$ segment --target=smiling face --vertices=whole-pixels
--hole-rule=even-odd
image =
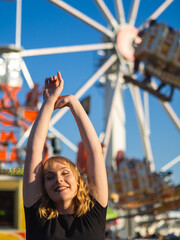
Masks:
[[[44,184],[46,192],[50,199],[54,202],[57,207],[62,209],[71,207],[72,208],[74,204],[73,200],[77,193],[77,181],[73,172],[72,167],[66,162],[59,158],[55,160],[49,160],[45,163],[44,170]]]

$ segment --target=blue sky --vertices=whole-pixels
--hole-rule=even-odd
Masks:
[[[22,47],[25,49],[42,48],[95,43],[102,43],[102,34],[96,30],[65,12],[48,1],[44,0],[22,0]],[[26,64],[33,80],[42,86],[46,77],[53,75],[60,70],[65,81],[64,94],[73,94],[94,74],[97,69],[99,58],[96,51],[91,52],[62,54],[28,57],[24,58]],[[157,98],[150,95],[150,121],[151,133],[150,137],[155,164],[157,171],[166,164],[180,154],[180,136],[178,131],[160,104]],[[135,112],[129,90],[124,90],[124,100],[126,116],[127,150],[125,156],[143,159],[144,155]],[[7,45],[15,43],[15,23],[16,1],[6,1],[0,0],[0,45]],[[104,130],[104,91],[95,84],[83,97],[91,95],[91,108],[90,117],[96,130],[98,135]],[[84,13],[106,27],[107,23],[93,0],[83,1],[85,0],[66,0],[66,2]],[[69,112],[54,126],[76,145],[81,140],[72,117]],[[175,0],[157,20],[159,22],[163,22],[175,29],[180,30],[179,14],[180,4],[180,0]],[[141,0],[137,19],[136,26],[140,26],[163,1],[161,0],[155,0],[149,1],[145,0]],[[177,115],[180,117],[180,91],[176,89],[171,104]],[[173,183],[180,183],[180,162],[170,169],[173,173]],[[75,161],[76,155],[63,144],[62,154],[70,158]],[[28,90],[26,82],[24,80],[22,89],[18,96],[21,102],[24,102],[25,95]],[[126,16],[128,16],[128,12],[131,2],[130,0],[124,0],[124,5]],[[107,0],[106,3],[115,17],[114,5],[112,0]]]

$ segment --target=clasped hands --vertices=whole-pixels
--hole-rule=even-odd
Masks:
[[[61,93],[63,89],[64,83],[64,82],[61,76],[61,74],[58,70],[57,75],[57,76],[50,77],[45,79],[45,88],[43,94],[43,100],[46,101],[50,100],[54,102],[54,109],[62,108],[66,106],[68,106],[69,100],[70,102],[71,95],[66,95],[60,96]]]

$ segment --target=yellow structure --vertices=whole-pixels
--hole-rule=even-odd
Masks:
[[[12,176],[0,175],[0,239],[3,240],[24,240],[25,238],[25,225],[24,210],[23,206],[22,189],[22,176]]]

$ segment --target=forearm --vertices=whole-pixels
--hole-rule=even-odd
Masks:
[[[33,152],[42,153],[48,130],[48,128],[50,120],[54,107],[54,102],[52,101],[46,101],[44,102],[43,102],[42,106],[34,123],[28,140],[27,147],[27,152]]]
[[[90,187],[90,192],[95,199],[103,206],[105,207],[107,205],[108,195],[107,178],[106,174],[106,170],[101,144],[93,126],[90,120],[79,101],[75,98],[73,98],[73,102],[71,99],[69,106],[78,126],[81,137],[86,151],[88,156],[87,161],[87,174],[88,180]]]
[[[30,206],[37,201],[40,197],[42,192],[41,185],[41,167],[42,155],[43,149],[47,134],[49,122],[50,120],[54,105],[50,102],[45,101],[42,106],[34,123],[28,140],[27,147],[23,179],[23,194],[24,202],[26,206]]]
[[[99,152],[102,153],[102,150],[100,142],[93,126],[90,120],[79,101],[73,96],[72,95],[69,105],[70,109],[76,121],[81,137],[86,151],[89,156],[96,154]]]

